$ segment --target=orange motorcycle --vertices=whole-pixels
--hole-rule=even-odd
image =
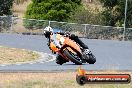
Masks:
[[[49,46],[50,48],[53,52],[58,54],[58,56],[56,58],[56,63],[62,65],[62,64],[70,61],[78,65],[81,65],[82,63],[86,63],[86,62],[90,64],[94,64],[96,61],[96,59],[94,55],[93,54],[90,58],[92,59],[85,59],[87,58],[86,55],[85,56],[82,52],[82,48],[75,42],[67,37],[63,35],[61,35],[57,33],[54,33],[50,35],[50,41]]]

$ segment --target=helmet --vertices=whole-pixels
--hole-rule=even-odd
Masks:
[[[44,28],[44,34],[46,38],[49,38],[51,33],[53,32],[53,30],[50,26],[46,26],[48,27]]]
[[[53,30],[50,26],[46,26],[48,27],[44,28],[44,34],[46,31],[53,32]]]

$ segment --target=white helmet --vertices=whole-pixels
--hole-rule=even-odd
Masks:
[[[53,32],[53,30],[50,26],[46,26],[48,27],[44,28],[44,34],[47,30],[49,32]]]

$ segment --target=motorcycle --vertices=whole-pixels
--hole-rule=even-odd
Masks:
[[[50,39],[49,46],[52,51],[53,52],[58,54],[58,56],[56,58],[56,63],[62,65],[62,64],[70,61],[76,64],[77,65],[82,65],[80,64],[85,63],[94,64],[96,61],[96,59],[94,55],[92,53],[88,58],[87,55],[83,54],[82,50],[83,52],[83,50],[77,43],[70,39],[69,38],[69,37],[62,35],[61,35],[57,33],[53,33],[50,35]]]

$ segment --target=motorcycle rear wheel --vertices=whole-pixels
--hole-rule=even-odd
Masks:
[[[90,55],[89,56],[89,60],[88,58],[87,63],[92,64],[94,64],[96,61],[96,57],[92,54]]]

